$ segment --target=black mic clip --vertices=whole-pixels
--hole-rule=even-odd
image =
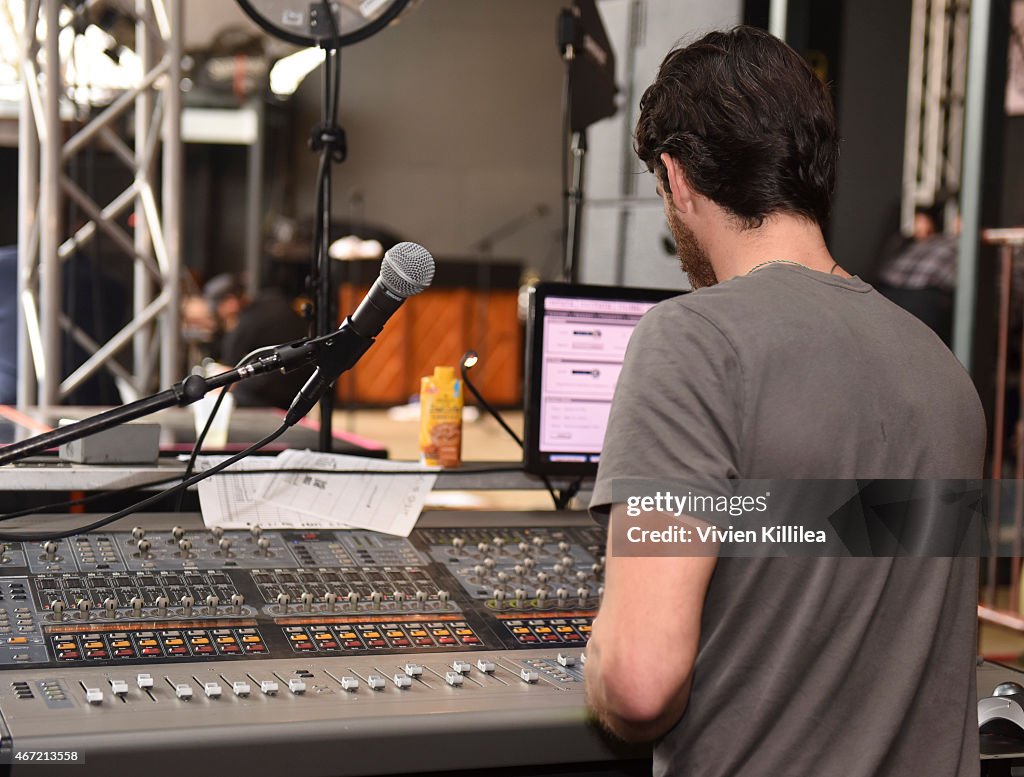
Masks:
[[[307,344],[313,348],[313,355],[310,362],[316,365],[317,369],[296,396],[287,412],[285,422],[288,426],[292,426],[300,420],[318,403],[324,392],[330,388],[339,376],[354,366],[363,355],[375,342],[374,338],[364,336],[356,331],[351,322],[351,317],[347,317],[339,329],[327,335],[314,339]]]
[[[326,149],[328,150],[331,160],[336,163],[343,163],[347,157],[347,136],[345,131],[342,127],[324,122],[314,127],[310,135],[309,144],[312,151],[319,153]]]

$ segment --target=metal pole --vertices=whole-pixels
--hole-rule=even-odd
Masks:
[[[30,89],[26,84],[21,101],[19,127],[18,262],[17,294],[20,302],[27,293],[34,294],[33,270],[39,238],[32,239],[38,228],[39,169],[39,152],[40,148],[36,118],[30,95]],[[34,365],[31,357],[27,317],[31,312],[23,308],[18,316],[17,355],[17,406],[22,410],[35,403],[36,386]],[[27,64],[34,61],[38,47],[35,33],[39,10],[38,3],[28,2],[25,9],[21,73],[24,81],[37,72],[35,68]]]
[[[137,174],[152,184],[155,167],[153,158],[146,155],[147,140],[155,129],[151,124],[155,100],[153,90],[142,90],[135,99],[135,114],[134,119],[135,135],[134,164]],[[136,0],[135,7],[137,18],[135,33],[135,47],[144,73],[150,71],[154,64],[153,40],[146,20],[150,14],[149,0]],[[137,332],[133,339],[133,372],[135,388],[140,394],[150,390],[151,375],[146,372],[149,366],[150,328],[146,326]],[[151,234],[141,192],[135,199],[134,220],[134,250],[139,257],[152,257]],[[153,282],[143,263],[137,260],[134,264],[133,293],[133,313],[136,320],[152,299],[153,293]]]
[[[987,61],[991,8],[991,0],[972,0],[971,12],[965,111],[963,173],[961,196],[962,228],[959,243],[959,256],[957,266],[957,289],[955,297],[953,340],[953,351],[969,372],[972,365],[977,286],[982,178]]]
[[[167,301],[161,320],[161,385],[171,385],[182,371],[179,363],[180,325],[180,301],[183,149],[181,133],[181,85],[183,46],[183,0],[167,0],[166,7],[170,22],[165,52],[170,62],[164,90],[164,136],[162,209],[163,213],[163,231],[166,244],[167,264],[164,291]]]
[[[61,287],[58,251],[60,240],[60,182],[62,131],[60,113],[61,74],[59,48],[59,15],[62,4],[59,0],[44,0],[46,32],[45,47],[44,96],[45,136],[41,145],[41,186],[39,310],[45,371],[38,389],[38,404],[45,410],[58,402],[61,362],[59,314],[61,309]]]
[[[786,41],[788,13],[788,4],[787,0],[771,0],[770,7],[770,13],[769,30],[771,34],[784,41]]]
[[[256,135],[247,152],[248,176],[246,229],[246,254],[247,288],[251,297],[255,297],[262,285],[262,238],[263,174],[265,115],[265,104],[262,96],[256,96],[249,102],[256,116],[257,129]]]

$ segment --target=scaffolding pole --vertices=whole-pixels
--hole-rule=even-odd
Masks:
[[[86,376],[103,368],[126,384],[129,392],[141,395],[174,382],[182,372],[179,355],[182,196],[181,81],[183,0],[134,0],[135,49],[143,67],[137,84],[121,92],[75,132],[62,121],[62,109],[69,107],[69,92],[92,100],[96,90],[65,89],[60,39],[73,22],[74,12],[59,0],[27,0],[21,51],[21,70],[24,87],[19,135],[19,257],[18,406],[47,408],[64,403]],[[130,278],[132,320],[106,339],[90,336],[63,306],[62,264],[101,234],[108,238],[105,262],[130,262],[124,277]],[[91,145],[101,146],[126,167],[134,183],[109,203],[97,203],[68,172],[70,162]],[[74,371],[66,367],[61,344],[72,339],[87,352],[86,362]],[[69,200],[89,219],[83,224],[63,224],[62,215]],[[129,234],[117,219],[127,209],[133,210],[134,222]],[[130,368],[119,360],[130,357]],[[131,125],[131,137],[121,137]]]

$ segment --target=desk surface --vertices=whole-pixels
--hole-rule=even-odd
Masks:
[[[231,452],[242,450],[276,429],[286,413],[278,408],[235,408],[231,415],[227,445],[221,450]],[[56,426],[61,419],[83,420],[110,408],[82,406],[63,406],[46,411],[34,408],[23,414],[5,406],[0,406],[0,422],[25,429],[31,434],[38,434]],[[196,438],[192,411],[188,408],[175,408],[164,409],[139,421],[147,423],[158,423],[161,427],[161,450],[167,452],[189,452]],[[319,426],[315,421],[305,420],[287,430],[279,440],[264,449],[271,452],[291,448],[317,448],[319,444]],[[334,452],[387,458],[387,450],[380,442],[332,428]]]

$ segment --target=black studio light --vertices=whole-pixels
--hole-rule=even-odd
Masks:
[[[297,45],[327,48],[338,48],[364,40],[384,28],[402,12],[410,0],[332,0],[328,3],[305,0],[238,0],[240,6],[255,22],[272,35]],[[331,8],[333,20],[326,15],[326,6]]]

